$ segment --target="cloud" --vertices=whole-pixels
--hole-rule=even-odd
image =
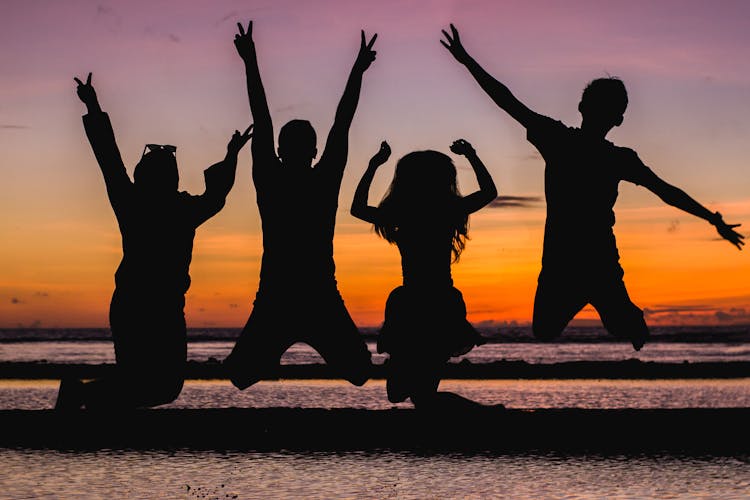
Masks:
[[[234,303],[230,303],[232,304],[229,304],[229,307],[233,309],[235,309],[239,307],[238,304]]]
[[[294,111],[301,107],[303,107],[307,104],[303,103],[300,103],[302,104],[292,104],[284,106],[274,108],[274,112],[279,113]]]
[[[720,323],[721,324],[750,324],[750,311],[743,307],[732,307],[728,309],[722,309],[705,305],[688,305],[686,306],[657,306],[653,309],[647,308],[643,308],[644,314],[648,321],[657,324],[702,324],[707,325]]]
[[[534,207],[542,201],[542,197],[538,196],[501,196],[496,197],[490,204],[489,207],[494,208],[505,208],[509,207],[522,208],[529,208]]]
[[[20,299],[16,297],[12,297],[10,302],[15,305],[24,304],[25,302]]]
[[[181,41],[180,37],[172,33],[164,33],[156,30],[150,26],[143,29],[143,33],[147,36],[158,39],[165,39],[170,41],[174,43],[180,43]]]
[[[744,308],[731,308],[728,310],[719,310],[714,313],[715,318],[719,321],[723,323],[731,322],[732,323],[743,323],[750,322],[750,313]]]
[[[215,26],[218,26],[223,23],[230,20],[235,20],[239,18],[239,13],[236,11],[231,11],[215,22]],[[244,21],[243,23],[243,27],[245,25]]]
[[[0,124],[0,129],[28,129],[32,128],[30,126],[13,124]]]
[[[673,314],[699,312],[706,312],[715,310],[715,308],[705,305],[688,305],[684,306],[666,305],[656,305],[655,308],[644,308],[643,310],[646,317],[661,314]]]
[[[96,16],[106,22],[110,20],[113,24],[108,31],[112,32],[118,32],[122,25],[122,16],[117,13],[114,8],[110,6],[99,4],[96,9]]]
[[[670,222],[666,232],[670,233],[674,233],[679,229],[680,221],[676,219],[675,219],[671,221]]]
[[[49,294],[46,292],[42,291],[38,291],[33,294],[36,297],[40,297],[45,298],[49,297]]]

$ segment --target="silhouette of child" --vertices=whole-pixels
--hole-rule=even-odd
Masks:
[[[713,213],[678,188],[665,182],[640,160],[635,151],[609,142],[604,138],[612,128],[621,124],[628,101],[625,85],[617,78],[601,78],[591,81],[584,90],[578,108],[582,116],[581,128],[571,127],[533,111],[515,97],[507,87],[488,74],[465,50],[455,27],[450,25],[451,35],[444,30],[441,42],[459,63],[463,64],[481,87],[498,106],[526,128],[528,140],[538,149],[545,161],[545,191],[547,208],[542,261],[534,303],[533,332],[540,340],[552,340],[558,337],[573,317],[588,303],[594,306],[608,332],[616,337],[630,340],[635,350],[640,350],[650,336],[642,310],[631,301],[625,286],[613,228],[615,221],[614,206],[618,193],[618,183],[624,180],[647,188],[667,203],[714,225],[719,235],[741,249],[744,237],[733,229],[740,224],[727,225],[718,212]]]
[[[123,256],[115,275],[115,289],[111,300],[109,316],[116,358],[115,372],[110,376],[84,383],[74,378],[62,379],[56,405],[57,409],[148,407],[168,403],[177,398],[183,386],[186,357],[186,325],[184,315],[185,294],[190,285],[189,268],[196,228],[221,210],[234,183],[238,153],[250,138],[252,125],[242,135],[236,130],[228,144],[225,158],[204,171],[206,191],[198,197],[178,190],[178,172],[175,147],[167,145],[147,144],[141,159],[134,169],[134,182],[130,180],[120,155],[108,114],[102,111],[89,74],[85,83],[76,78],[78,95],[89,111],[82,117],[86,133],[103,175],[108,196],[121,232]]]
[[[378,352],[390,354],[387,363],[387,394],[390,402],[400,402],[409,398],[416,407],[429,407],[459,398],[456,394],[437,391],[443,369],[450,358],[464,354],[485,342],[466,318],[466,308],[461,292],[452,285],[451,264],[458,261],[468,236],[468,216],[496,199],[497,191],[492,178],[470,144],[461,138],[451,145],[451,151],[468,159],[478,180],[479,190],[467,196],[461,196],[457,187],[456,170],[450,156],[431,150],[410,152],[398,161],[393,179],[387,192],[377,207],[368,205],[368,194],[375,172],[390,156],[390,146],[384,141],[379,151],[371,160],[356,189],[351,208],[351,215],[373,224],[377,234],[397,246],[401,256],[403,284],[391,292],[385,305],[385,319],[376,344]]]
[[[262,223],[263,247],[259,284],[251,314],[232,351],[223,362],[227,375],[237,388],[244,389],[264,378],[277,378],[281,355],[294,343],[305,342],[315,349],[335,373],[355,385],[363,385],[371,375],[371,355],[363,338],[348,312],[337,287],[333,250],[333,239],[339,192],[348,154],[348,135],[358,102],[363,74],[375,58],[373,47],[377,34],[367,43],[362,31],[359,52],[349,76],[320,160],[313,166],[312,161],[317,155],[315,130],[307,120],[292,120],[283,126],[278,136],[278,156],[274,146],[273,126],[259,70],[250,21],[247,34],[241,24],[234,43],[245,64],[248,96],[254,123],[254,135],[251,147],[253,161],[252,176]]]

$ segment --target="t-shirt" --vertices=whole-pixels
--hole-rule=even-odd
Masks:
[[[641,185],[655,175],[639,158],[633,150],[617,146],[602,138],[589,137],[579,128],[568,127],[561,122],[539,115],[527,129],[527,138],[538,150],[546,162],[545,171],[545,192],[547,209],[542,264],[546,267],[570,267],[580,265],[593,271],[611,266],[618,266],[619,255],[613,230],[615,222],[614,205],[618,195],[618,183],[623,180]]]
[[[339,156],[328,157],[306,171],[294,171],[284,166],[276,156],[263,160],[254,158],[253,173],[257,202],[261,218],[263,238],[263,254],[261,263],[259,292],[288,292],[336,290],[333,240],[339,191],[346,159]]]
[[[88,113],[83,118],[84,127],[103,174],[109,198],[117,219],[122,238],[123,257],[114,276],[117,289],[131,291],[165,300],[185,294],[190,285],[189,268],[196,228],[224,207],[225,198],[234,181],[234,169],[226,161],[215,164],[204,171],[206,190],[204,194],[196,196],[183,192],[175,192],[170,196],[154,199],[141,196],[133,182],[129,178],[122,162],[108,115],[103,113]]]

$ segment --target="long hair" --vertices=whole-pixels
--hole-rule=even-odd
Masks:
[[[444,154],[433,150],[411,152],[398,161],[392,181],[379,205],[383,217],[381,223],[374,225],[375,232],[390,243],[397,243],[401,226],[405,220],[415,221],[415,217],[430,217],[430,221],[422,221],[425,225],[429,222],[442,222],[450,229],[452,257],[453,263],[458,260],[468,238],[468,214],[458,210],[458,203],[461,198],[457,185],[455,166],[451,158]]]

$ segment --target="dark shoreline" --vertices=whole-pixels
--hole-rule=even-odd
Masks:
[[[750,453],[750,434],[746,429],[750,416],[750,408],[621,409],[544,409],[528,410],[491,407],[467,408],[450,412],[426,412],[409,409],[372,410],[276,407],[272,408],[161,409],[128,410],[109,413],[89,411],[57,412],[53,410],[0,410],[0,447],[51,449],[74,451],[105,449],[151,450],[185,449],[328,452],[396,450],[420,453],[481,453],[644,454],[672,453],[696,456],[728,454],[746,456]]]
[[[651,326],[651,342],[716,343],[750,343],[750,325],[715,325],[707,326],[686,325],[682,326]],[[109,328],[0,328],[0,343],[59,341],[111,341],[111,334]],[[538,343],[528,325],[506,326],[487,326],[479,324],[475,326],[489,343]],[[569,326],[554,343],[604,343],[621,342],[610,335],[600,326]],[[187,335],[189,342],[236,341],[242,329],[236,328],[188,328]],[[365,341],[376,341],[379,328],[371,326],[359,327]],[[291,329],[303,329],[304,325],[284,326]]]
[[[745,361],[729,362],[662,363],[630,359],[622,361],[576,361],[545,364],[535,364],[522,361],[510,361],[504,360],[488,363],[474,364],[466,360],[458,363],[449,363],[441,376],[445,379],[649,379],[750,378],[750,362]],[[87,364],[60,364],[40,362],[0,362],[0,379],[60,379],[67,376],[85,379],[104,376],[114,370],[114,365],[108,364],[91,365]],[[278,373],[267,376],[266,380],[287,379],[339,379],[325,364],[308,364],[304,365],[282,365]],[[186,378],[195,380],[226,379],[220,363],[214,360],[205,362],[188,361]],[[385,379],[385,371],[383,365],[375,365],[371,379]]]

